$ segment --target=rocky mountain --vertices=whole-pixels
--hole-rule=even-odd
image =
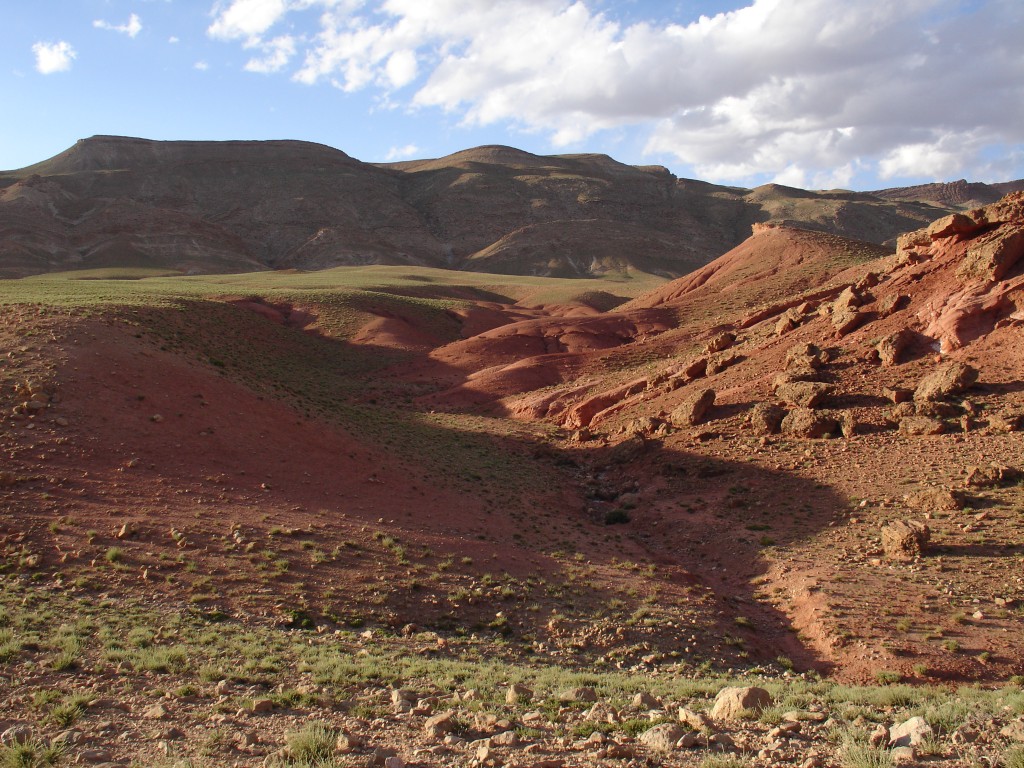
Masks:
[[[238,142],[161,142],[99,135],[82,141],[55,157],[20,170],[0,173],[0,275],[12,277],[58,270],[136,265],[183,272],[209,273],[291,268],[310,270],[342,265],[405,264],[513,274],[589,276],[632,269],[673,277],[690,272],[745,240],[753,224],[773,221],[885,244],[960,205],[967,198],[888,190],[878,195],[840,191],[812,192],[775,185],[748,190],[677,178],[663,168],[629,166],[602,155],[537,156],[508,147],[479,147],[438,159],[373,165],[326,146],[294,141]]]
[[[900,188],[891,188],[870,193],[883,199],[907,202],[913,201],[965,211],[994,203],[1004,196],[1013,192],[1024,190],[1024,180],[1011,181],[992,184],[973,183],[962,180],[946,183],[936,183]]]

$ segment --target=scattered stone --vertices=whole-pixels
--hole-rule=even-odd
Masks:
[[[888,387],[883,389],[883,395],[888,399],[895,404],[907,403],[912,401],[913,395],[913,391],[908,389],[900,388],[890,388]]]
[[[838,411],[840,432],[843,437],[847,439],[854,437],[858,430],[859,424],[853,412],[849,410]]]
[[[558,700],[562,702],[586,702],[591,703],[596,702],[598,698],[595,689],[588,687],[577,687],[572,689],[564,690],[558,694]]]
[[[147,719],[166,719],[169,715],[169,714],[165,707],[161,704],[157,703],[147,708],[143,711],[142,716]]]
[[[775,387],[775,395],[784,402],[796,407],[813,408],[821,404],[834,390],[833,385],[817,382],[795,381],[786,383],[781,383]]]
[[[999,734],[1011,741],[1018,742],[1024,742],[1024,721],[1017,720],[1003,727]]]
[[[900,433],[911,436],[934,435],[942,434],[947,431],[945,422],[939,419],[921,415],[909,415],[898,419]]]
[[[825,362],[822,350],[816,345],[809,343],[802,343],[790,348],[787,352],[785,358],[785,368],[787,371],[793,369],[806,369],[804,368],[817,369],[822,368]]]
[[[963,499],[949,489],[937,487],[926,487],[908,494],[905,498],[905,503],[910,507],[928,512],[945,511],[957,511],[963,508]]]
[[[914,393],[914,402],[937,401],[962,392],[977,381],[979,375],[977,369],[964,363],[958,362],[951,362],[924,377],[919,383]]]
[[[914,747],[904,746],[893,748],[890,752],[891,757],[894,765],[911,765],[916,761],[917,757]]]
[[[889,730],[889,742],[892,747],[911,747],[919,745],[926,739],[934,735],[933,730],[923,717],[915,716],[904,722],[893,726]]]
[[[695,711],[685,707],[680,707],[678,711],[678,720],[695,731],[712,732],[716,730],[713,722],[706,713]]]
[[[681,373],[691,379],[701,378],[706,375],[709,360],[705,357],[701,357],[694,360],[682,369]]]
[[[864,302],[863,298],[859,293],[854,286],[850,285],[845,288],[834,301],[832,304],[833,313],[859,308]]]
[[[258,714],[271,712],[274,708],[274,702],[270,699],[257,699],[253,701],[252,708],[252,712]]]
[[[424,724],[424,733],[429,737],[437,739],[443,738],[447,734],[455,731],[455,712],[450,710],[428,717]]]
[[[995,413],[988,416],[988,426],[993,431],[1006,433],[1020,431],[1024,428],[1024,412],[1004,411],[999,413]]]
[[[757,687],[726,687],[720,691],[716,697],[710,714],[713,719],[729,720],[738,717],[744,710],[759,711],[772,705],[772,698],[767,690]]]
[[[79,761],[91,763],[106,763],[111,762],[112,758],[111,751],[104,749],[84,749],[79,754]]]
[[[512,730],[508,730],[492,735],[489,740],[492,746],[511,747],[519,746],[519,738],[517,733]]]
[[[857,329],[866,319],[866,315],[852,308],[842,310],[833,314],[833,324],[837,334],[840,336],[846,335]]]
[[[926,524],[913,520],[898,520],[882,527],[881,532],[882,547],[887,557],[894,560],[907,561],[912,560],[922,555],[930,539],[930,530]]]
[[[986,467],[972,466],[967,469],[967,475],[964,482],[965,486],[980,488],[994,487],[1017,479],[1019,474],[1016,470],[1004,465],[993,463]]]
[[[648,692],[642,692],[635,694],[632,700],[632,706],[648,710],[661,708],[661,702]]]
[[[954,214],[938,219],[926,228],[927,236],[932,240],[972,233],[978,229],[979,224],[966,215],[959,213]]]
[[[689,731],[680,738],[676,746],[679,748],[693,748],[707,746],[707,737],[703,734],[696,731]]]
[[[396,756],[389,756],[384,761],[384,768],[405,768],[405,763],[400,757]]]
[[[639,738],[640,743],[652,750],[658,752],[666,753],[674,750],[678,741],[687,733],[681,726],[671,723],[664,723],[655,726],[641,734]]]
[[[724,332],[709,341],[705,348],[705,353],[708,354],[719,352],[729,348],[735,343],[736,338],[736,334],[731,332]]]
[[[747,415],[747,421],[755,433],[762,435],[776,434],[780,431],[782,422],[786,414],[785,409],[778,405],[765,402],[756,404]]]
[[[870,735],[869,740],[870,746],[877,748],[887,746],[890,738],[889,734],[889,730],[884,724],[879,724]]]
[[[360,749],[363,745],[362,739],[355,735],[345,731],[341,731],[337,737],[335,747],[337,751],[344,753],[352,752]]]
[[[814,439],[820,439],[837,432],[839,428],[839,422],[830,416],[812,409],[811,408],[796,408],[786,415],[781,424],[782,432],[798,437]]]
[[[728,355],[719,355],[714,357],[709,360],[707,371],[707,375],[713,375],[718,373],[743,361],[744,357],[738,354],[730,354]]]
[[[0,736],[0,743],[9,746],[25,743],[31,739],[32,731],[28,726],[20,725],[8,727]]]
[[[507,689],[506,696],[506,704],[513,705],[528,702],[533,699],[533,691],[525,686],[520,684],[513,684]]]
[[[905,328],[883,338],[876,346],[881,363],[886,366],[893,366],[903,362],[903,353],[913,342],[916,334]]]
[[[703,389],[688,398],[671,412],[669,419],[672,424],[679,426],[692,426],[700,423],[714,404],[716,395],[713,389]]]

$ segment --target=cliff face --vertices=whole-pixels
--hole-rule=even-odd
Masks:
[[[372,165],[325,146],[297,141],[239,142],[162,142],[103,136],[83,140],[56,157],[18,171],[0,173],[0,275],[8,277],[75,268],[139,266],[208,273],[280,268],[316,269],[351,264],[411,264],[518,274],[585,276],[632,269],[676,277],[699,267],[743,241],[757,222],[777,221],[881,244],[949,211],[919,202],[844,192],[810,192],[773,185],[746,190],[677,179],[664,168],[627,166],[603,155],[538,156],[508,147],[479,147],[439,159]]]

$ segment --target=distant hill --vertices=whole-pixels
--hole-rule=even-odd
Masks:
[[[750,190],[679,179],[660,166],[628,166],[603,155],[538,156],[509,147],[484,146],[436,159],[369,165],[327,146],[297,141],[163,142],[99,135],[81,141],[55,157],[20,170],[0,172],[0,276],[12,277],[65,269],[132,266],[209,273],[288,268],[311,270],[343,265],[402,264],[515,274],[576,277],[637,270],[674,278],[697,269],[749,237],[753,223],[777,222],[877,243],[891,243],[898,234],[918,228],[960,204],[930,201],[913,189],[880,193],[810,192],[771,184]]]
[[[934,183],[908,187],[886,189],[872,192],[874,196],[889,200],[905,202],[921,202],[939,207],[945,207],[962,210],[969,210],[994,203],[1009,193],[1024,190],[1024,180],[1018,180],[992,184],[976,183],[961,180],[947,183]]]

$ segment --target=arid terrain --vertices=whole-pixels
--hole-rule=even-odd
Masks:
[[[1015,768],[1024,764],[1024,356],[1024,192],[964,183],[864,193],[721,189],[595,156],[544,158],[493,146],[434,160],[373,167],[313,144],[238,144],[244,160],[224,160],[224,146],[194,145],[195,165],[181,162],[182,144],[98,138],[0,181],[0,274],[0,313],[0,764],[439,766],[739,765],[876,768],[909,762]],[[270,163],[306,169],[287,184],[254,185]]]

